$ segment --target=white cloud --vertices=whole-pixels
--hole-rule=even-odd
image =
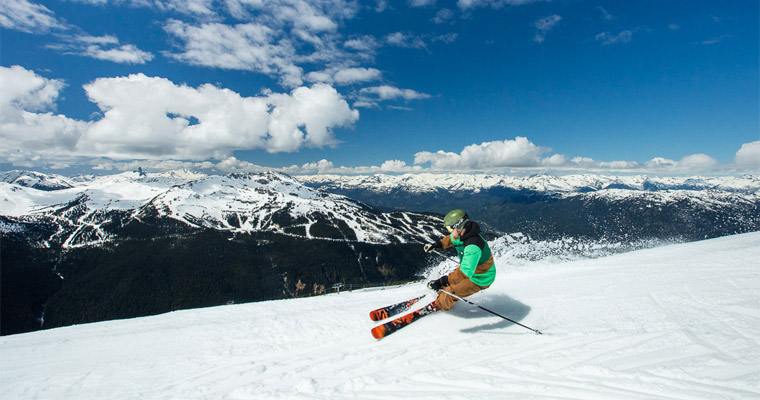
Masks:
[[[654,169],[673,168],[677,166],[678,164],[676,161],[659,157],[657,157],[645,163],[646,168]]]
[[[90,163],[93,170],[108,171],[133,171],[139,168],[149,171],[173,171],[182,169],[195,170],[208,170],[214,168],[215,164],[207,161],[203,162],[195,162],[175,160],[148,160],[120,161],[105,160],[101,159],[99,160],[92,160]]]
[[[43,78],[19,66],[0,67],[0,101],[0,155],[10,162],[28,163],[35,156],[39,158],[41,154],[49,155],[72,150],[82,134],[90,124],[70,119],[60,115],[54,115],[51,111],[55,109],[55,103],[64,84],[62,81]],[[28,150],[36,153],[29,157]]]
[[[68,29],[65,23],[56,18],[53,12],[44,6],[25,0],[3,0],[0,4],[0,27],[34,34],[45,33],[55,30],[64,30]]]
[[[504,167],[533,167],[540,166],[542,162],[541,155],[551,150],[537,146],[524,137],[517,137],[513,140],[496,141],[470,145],[464,148],[459,154],[455,153],[440,151],[433,153],[425,151],[415,154],[414,164],[423,164],[430,163],[433,169],[465,170],[474,169],[486,169]]]
[[[435,5],[436,1],[437,0],[408,0],[408,3],[410,7],[424,7],[431,6]]]
[[[381,72],[374,68],[346,68],[338,71],[334,76],[335,83],[340,84],[350,84],[381,79]]]
[[[760,169],[760,141],[753,141],[755,142],[744,143],[735,155],[734,162],[737,167],[745,169]]]
[[[459,153],[440,151],[434,153],[425,151],[415,154],[414,165],[430,164],[431,170],[488,170],[505,168],[552,169],[568,170],[613,171],[664,173],[697,173],[714,170],[721,168],[715,159],[705,154],[696,154],[685,156],[679,162],[659,157],[653,159],[645,163],[621,160],[615,161],[598,161],[588,157],[575,157],[569,160],[565,155],[555,154],[547,157],[543,156],[552,150],[536,145],[524,137],[517,137],[513,140],[487,142],[467,146]],[[747,152],[748,157],[752,157],[752,151]],[[759,148],[755,152],[760,153]]]
[[[458,36],[458,33],[449,33],[447,34],[439,35],[432,38],[431,40],[434,42],[442,42],[446,44],[452,43],[457,40]]]
[[[732,37],[732,35],[720,35],[722,36],[718,36],[711,39],[702,41],[701,44],[706,45],[710,45],[719,43],[727,39],[733,38]]]
[[[454,16],[454,12],[451,9],[445,8],[436,12],[436,14],[432,21],[437,24],[441,24],[446,23],[452,21]]]
[[[562,18],[558,15],[551,15],[540,19],[535,22],[534,25],[537,31],[534,38],[534,42],[543,43],[546,34],[550,31],[560,22]]]
[[[598,6],[597,8],[602,14],[602,18],[605,20],[610,21],[614,19],[613,15],[611,14],[605,9],[601,6]]]
[[[343,46],[348,49],[370,53],[374,52],[381,45],[376,38],[370,35],[366,35],[364,36],[358,37],[350,39],[344,42]]]
[[[164,26],[165,31],[176,41],[177,50],[166,54],[170,57],[189,64],[207,67],[257,72],[279,79],[280,85],[290,88],[302,85],[304,80],[327,81],[324,72],[335,74],[336,65],[346,68],[357,67],[363,61],[372,60],[378,42],[370,35],[347,40],[337,31],[341,20],[354,17],[356,3],[339,0],[326,0],[318,2],[310,2],[298,0],[266,1],[250,1],[230,0],[225,3],[234,17],[245,22],[232,25],[214,21],[195,23],[171,19]],[[319,65],[328,65],[331,71],[319,71]],[[305,73],[305,68],[313,69],[316,65],[316,70]],[[333,82],[342,84],[339,75]],[[369,72],[378,71],[370,68],[363,69]]]
[[[604,32],[596,35],[595,39],[605,45],[621,43],[629,43],[632,39],[633,32],[629,30],[625,30],[616,35],[613,35],[608,32]]]
[[[284,86],[293,87],[302,84],[302,69],[295,64],[296,50],[290,41],[279,37],[279,33],[267,26],[254,23],[240,24],[232,26],[216,23],[208,23],[195,26],[178,20],[171,20],[164,26],[167,32],[185,43],[181,52],[170,56],[176,59],[194,65],[227,69],[252,71],[270,75],[279,76]]]
[[[62,80],[48,79],[37,75],[32,71],[27,70],[20,66],[12,66],[10,67],[0,67],[0,86],[2,89],[0,92],[0,107],[2,107],[3,112],[1,116],[16,109],[24,109],[32,111],[42,111],[54,108],[55,102],[58,97],[60,91],[65,85]]]
[[[118,63],[143,64],[153,59],[153,55],[150,53],[142,51],[133,45],[123,45],[116,48],[104,49],[97,46],[88,46],[83,55],[102,60],[110,61]]]
[[[430,98],[430,95],[409,89],[401,89],[387,85],[363,88],[362,88],[359,95],[381,101],[396,99],[400,98],[407,101],[425,99]]]
[[[349,85],[382,79],[382,72],[374,68],[360,68],[352,67],[350,68],[336,68],[323,71],[310,72],[306,77],[307,81],[314,82],[333,83],[339,85]]]
[[[154,59],[151,53],[143,51],[131,44],[119,46],[119,40],[115,37],[110,35],[98,36],[78,35],[80,36],[62,36],[64,43],[49,45],[47,47],[65,54],[77,55],[89,57],[101,60],[110,61],[118,63],[139,64],[143,64]]]
[[[337,32],[343,21],[354,17],[360,7],[356,2],[348,0],[322,0],[318,1],[292,0],[225,0],[222,7],[212,7],[218,12],[227,11],[232,18],[243,23],[227,24],[221,22],[230,19],[221,13],[214,18],[206,18],[194,23],[170,19],[165,25],[165,30],[176,39],[178,47],[176,52],[166,53],[172,58],[194,65],[217,68],[252,71],[278,78],[282,86],[292,88],[303,84],[304,70],[323,63],[332,65],[337,64],[355,66],[357,60],[372,59],[371,43],[356,38],[344,45],[344,37]],[[175,0],[182,3],[188,0]]]
[[[97,158],[106,157],[117,160],[138,159],[162,160],[173,159],[189,160],[224,159],[235,150],[262,149],[270,152],[295,151],[303,147],[319,147],[336,145],[333,128],[350,126],[358,120],[358,111],[352,110],[338,92],[330,86],[322,84],[294,89],[291,93],[270,93],[257,97],[243,97],[232,91],[207,84],[196,88],[176,84],[164,78],[149,77],[139,74],[116,78],[100,78],[84,87],[89,99],[105,113],[100,120],[92,122],[77,121],[64,116],[34,112],[50,110],[64,83],[43,78],[21,67],[0,68],[0,82],[5,90],[0,95],[1,153],[9,162],[19,162],[54,156],[75,159],[83,157]]]
[[[408,170],[406,162],[399,160],[387,160],[380,166],[380,170],[388,172],[404,172]]]
[[[269,169],[253,164],[247,161],[239,160],[236,157],[230,156],[221,161],[213,166],[213,168],[223,172],[229,173],[238,172],[261,172]]]
[[[413,35],[409,33],[401,32],[397,32],[386,35],[384,39],[386,43],[390,45],[405,48],[410,48],[421,49],[426,48],[425,42],[419,37]]]
[[[538,2],[549,1],[551,0],[458,0],[457,5],[460,9],[465,10],[481,7],[490,7],[495,9],[502,8],[506,6],[518,6]]]
[[[685,157],[681,159],[675,167],[690,171],[702,171],[711,169],[717,165],[717,161],[713,158],[705,154],[694,154]]]

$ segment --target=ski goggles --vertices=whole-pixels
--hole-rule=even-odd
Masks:
[[[461,229],[468,218],[466,214],[459,221],[452,225],[446,226],[447,230],[451,233],[452,231],[456,229],[457,230]]]

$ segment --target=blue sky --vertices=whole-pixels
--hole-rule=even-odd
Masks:
[[[760,171],[759,14],[757,1],[641,1],[425,0],[356,2],[343,0],[79,0],[57,1],[7,0],[0,5],[0,167],[50,171],[111,173],[140,167],[157,170],[183,167],[221,172],[275,169],[293,173],[354,173],[444,171],[491,171],[523,174],[543,171],[603,171],[613,173],[687,174],[692,173],[734,174]]]

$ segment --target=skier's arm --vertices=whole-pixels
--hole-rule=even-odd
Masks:
[[[454,245],[450,236],[451,235],[446,235],[448,236],[443,237],[440,241],[442,248],[445,249],[453,246]]]

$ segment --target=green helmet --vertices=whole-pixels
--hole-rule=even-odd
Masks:
[[[468,220],[468,216],[462,209],[456,209],[451,211],[445,216],[444,221],[444,226],[453,228],[454,229],[458,229],[462,227]]]

